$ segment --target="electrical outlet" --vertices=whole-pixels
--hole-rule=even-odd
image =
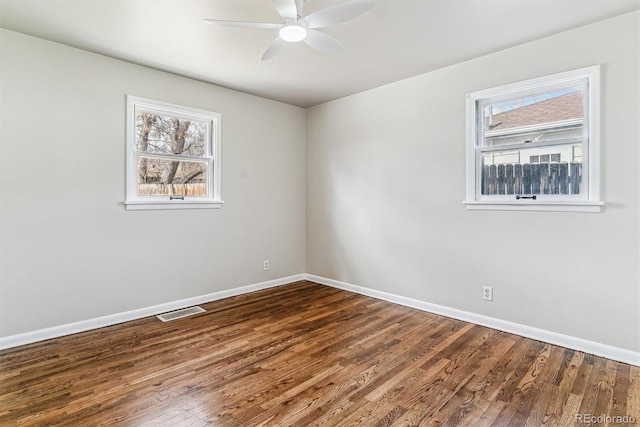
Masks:
[[[493,299],[493,288],[489,286],[484,286],[483,289],[483,299],[485,300],[492,301]]]
[[[264,271],[268,271],[270,268],[270,264],[268,260],[265,260],[263,263],[263,269]]]

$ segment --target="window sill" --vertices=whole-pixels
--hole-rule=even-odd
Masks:
[[[563,212],[579,212],[596,213],[601,212],[605,202],[599,201],[583,201],[561,202],[535,201],[520,201],[516,202],[506,201],[463,201],[462,203],[466,205],[467,210],[481,210],[504,211],[540,211]]]
[[[169,210],[192,209],[217,209],[221,208],[224,202],[222,201],[205,201],[207,202],[199,201],[177,201],[169,202],[147,201],[128,201],[124,203],[126,210]]]

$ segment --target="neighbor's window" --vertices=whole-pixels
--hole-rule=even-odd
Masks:
[[[599,211],[602,204],[599,199],[599,67],[595,66],[472,93],[467,95],[467,209],[501,209]]]
[[[125,203],[127,209],[174,209],[197,208],[219,208],[222,203],[220,196],[220,114],[136,97],[127,96],[127,199]]]

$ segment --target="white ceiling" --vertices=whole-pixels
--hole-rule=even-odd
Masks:
[[[271,61],[261,62],[262,53],[277,34],[277,30],[263,30],[217,27],[203,23],[202,18],[280,22],[280,18],[268,0],[0,0],[0,27],[46,39],[124,60],[299,106],[306,107],[359,92],[600,20],[640,9],[640,0],[378,0],[374,8],[354,20],[323,30],[347,45],[347,54],[333,56],[314,51],[303,43],[291,44]],[[303,15],[340,3],[346,0],[306,0]]]

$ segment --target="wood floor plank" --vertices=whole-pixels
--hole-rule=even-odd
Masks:
[[[554,389],[554,393],[549,402],[546,409],[542,425],[549,426],[559,425],[562,415],[563,410],[570,396],[572,388],[584,358],[583,352],[576,352],[569,350],[564,350],[567,357],[572,356],[567,367],[559,369],[558,371],[562,370],[562,375],[559,382],[554,380],[553,384],[558,386]]]
[[[640,368],[336,289],[305,281],[203,304],[207,312],[165,323],[151,317],[52,340],[0,351],[0,426],[270,426],[414,426],[421,425],[474,426],[574,426],[578,413],[640,417]]]
[[[633,415],[634,411],[636,412],[640,412],[640,367],[632,366],[630,368],[629,385],[627,403],[627,413]],[[640,413],[639,416],[636,416],[636,419],[640,419]]]
[[[571,393],[568,398],[565,404],[561,413],[560,419],[557,425],[564,427],[574,426],[576,419],[576,414],[579,414],[579,410],[583,396],[581,396]]]
[[[593,414],[612,415],[611,410],[613,399],[613,392],[616,380],[616,374],[617,362],[609,360],[605,363],[605,368],[601,379],[598,384],[598,396],[594,405]]]
[[[590,376],[586,385],[583,398],[579,409],[579,413],[584,414],[594,414],[594,410],[600,390],[600,385],[604,377],[607,360],[599,358],[595,358]]]
[[[626,364],[618,363],[615,378],[615,383],[612,396],[610,414],[614,416],[625,416],[627,413],[626,409],[627,407],[627,398],[630,387],[630,366]]]

